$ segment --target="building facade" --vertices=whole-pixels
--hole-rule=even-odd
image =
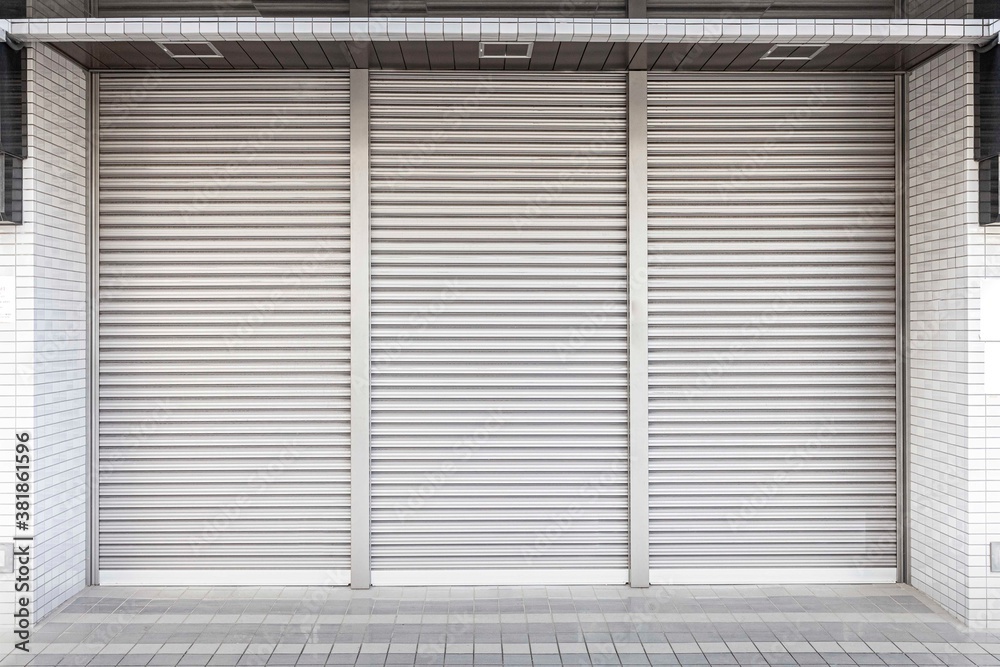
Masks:
[[[38,619],[86,585],[205,584],[422,585],[908,582],[972,627],[997,628],[1000,602],[990,543],[1000,542],[1000,420],[997,227],[982,226],[982,62],[1000,28],[974,6],[608,4],[366,3],[143,3],[112,0],[91,5],[29,3],[1,23],[20,60],[23,107],[20,223],[0,227],[5,430],[30,442],[30,487],[20,488],[14,455],[0,496],[7,541],[32,537],[31,604]],[[15,571],[9,571],[1,601],[13,615]],[[25,493],[31,521],[19,522]]]

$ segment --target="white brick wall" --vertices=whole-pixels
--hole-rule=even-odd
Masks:
[[[983,345],[979,333],[979,284],[988,271],[999,276],[1000,229],[985,229],[978,226],[974,101],[974,54],[964,47],[942,54],[908,75],[911,342],[909,347],[911,370],[911,530],[912,582],[956,616],[975,627],[1000,628],[1000,575],[988,573],[988,540],[1000,540],[1000,453],[996,417],[1000,396],[987,397],[984,384]],[[994,412],[992,430],[988,429],[987,410]]]
[[[17,300],[16,350],[0,361],[3,386],[14,387],[14,415],[3,409],[5,438],[11,438],[15,430],[32,432],[34,462],[34,612],[37,620],[85,585],[86,505],[86,228],[86,73],[51,47],[38,47],[27,51],[26,92],[27,114],[24,204],[26,221],[22,227],[0,227],[0,270],[15,276]],[[0,536],[8,542],[12,535],[12,443],[0,468],[4,476],[0,489]],[[0,582],[0,614],[10,619],[5,609],[12,605],[10,575]]]
[[[18,423],[16,412],[18,393],[24,389],[18,386],[16,361],[19,348],[18,335],[19,316],[9,321],[5,315],[0,317],[0,428],[3,456],[0,460],[0,541],[10,543],[13,537],[14,505],[13,462],[15,442],[14,438]],[[16,289],[18,283],[16,260],[20,238],[15,227],[0,226],[0,290]],[[6,629],[10,627],[13,611],[13,590],[12,575],[0,572],[0,628]]]
[[[1000,368],[993,368],[990,376],[986,376],[984,367],[984,382],[994,388],[984,395],[985,423],[985,446],[982,451],[984,470],[984,503],[982,507],[982,526],[985,536],[983,540],[984,550],[974,563],[973,577],[978,577],[978,572],[982,572],[985,610],[987,627],[993,630],[1000,629],[1000,573],[990,573],[988,542],[1000,542],[1000,395],[995,389],[1000,383]],[[1000,228],[979,229],[978,235],[984,247],[983,260],[983,270],[985,277],[993,281],[1000,279]],[[981,316],[991,313],[994,318],[1000,316],[1000,300],[995,298],[988,302],[981,302]],[[984,349],[985,343],[977,341],[977,355]]]
[[[86,195],[86,100],[87,78],[84,70],[50,47],[29,52],[27,74],[28,149],[26,171],[29,185],[25,192],[26,223],[33,225],[34,247],[35,350],[34,389],[36,551],[40,559],[36,564],[36,614],[40,617],[84,586],[86,541]]]

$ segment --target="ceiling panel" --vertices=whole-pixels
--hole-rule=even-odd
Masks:
[[[558,51],[553,69],[558,70],[562,70],[577,71],[588,43],[581,42],[566,42],[558,45]]]
[[[891,69],[897,71],[902,71],[910,69],[916,64],[926,61],[946,48],[939,45],[906,45],[901,52],[896,54],[890,62],[881,63],[880,67],[884,69]]]
[[[260,16],[264,17],[285,16],[313,16],[318,17],[349,16],[349,0],[97,0],[97,15],[103,17],[206,16]]]
[[[98,60],[90,47],[85,49],[82,45],[74,43],[60,43],[57,48],[61,50],[71,59],[88,69],[96,70],[109,69],[102,61]],[[89,47],[93,45],[86,45]]]
[[[749,63],[748,71],[765,72],[773,71],[778,68],[779,64],[781,61],[769,59],[764,59],[758,58],[757,60]]]
[[[704,68],[716,71],[720,70],[725,71],[730,65],[749,45],[747,44],[721,44],[704,64]]]
[[[286,17],[290,16],[313,17],[345,16],[349,15],[350,4],[349,0],[253,0],[254,5],[262,17]]]
[[[874,0],[867,2],[860,0],[791,0],[783,2],[779,0],[725,0],[721,1],[705,0],[648,0],[647,15],[651,18],[690,18],[713,17],[742,18],[894,18],[895,0]]]
[[[453,45],[449,43],[433,42],[427,42],[426,46],[431,69],[440,70],[451,70],[455,69],[455,58]]]
[[[322,46],[320,42],[297,42],[292,44],[305,65],[306,69],[329,69],[334,67]],[[343,56],[337,61],[343,63]]]
[[[578,69],[589,71],[599,71],[605,69],[605,64],[608,60],[613,48],[614,44],[610,43],[596,42],[592,42],[587,44],[580,62]]]
[[[665,45],[658,55],[650,59],[652,69],[659,69],[671,71],[677,70],[678,66],[685,58],[690,51],[697,45],[695,44],[688,44],[672,43]]]
[[[414,16],[499,17],[625,17],[625,0],[512,0],[508,2],[494,0],[371,0],[369,10],[370,15]],[[98,0],[98,15],[105,17],[171,16],[262,16],[267,17],[290,16],[316,17],[345,16],[349,14],[350,0]]]
[[[388,43],[377,43],[372,45],[379,68],[386,69],[405,69],[405,63],[399,42],[390,42]]]
[[[222,53],[227,61],[233,64],[235,69],[257,69],[256,63],[244,49],[240,42],[225,42],[216,44],[217,49]]]
[[[627,66],[629,50],[625,43],[536,43],[530,60],[479,59],[477,42],[385,42],[368,45],[325,42],[274,42],[246,41],[215,43],[223,58],[172,58],[157,45],[149,42],[64,43],[56,45],[70,57],[91,69],[145,69],[190,70],[209,69],[318,70],[347,68],[356,60],[364,60],[366,49],[369,66],[376,69],[449,70],[457,69],[474,70],[602,71],[621,70]],[[902,71],[910,69],[948,47],[937,45],[830,45],[811,60],[760,60],[771,46],[766,44],[674,44],[647,46],[649,69],[672,71]],[[350,48],[360,51],[351,59]]]
[[[425,70],[429,69],[429,60],[426,43],[422,42],[402,42],[399,44],[402,54],[404,63],[408,69],[416,69]]]
[[[416,16],[441,17],[528,17],[532,18],[553,17],[624,17],[626,11],[625,0],[511,0],[507,1],[489,0],[369,0],[369,11],[371,15]]]
[[[280,64],[266,42],[241,42],[242,48],[256,65],[256,69],[285,69]]]
[[[30,18],[69,18],[89,15],[92,6],[95,15],[103,17],[183,16],[341,17],[350,15],[350,0],[93,0],[93,6],[84,0],[35,0],[27,11]],[[688,18],[711,17],[747,18],[892,18],[896,16],[896,0],[681,0],[648,0],[647,15],[652,18]],[[370,0],[369,15],[433,17],[450,16],[463,17],[626,17],[626,0]],[[963,0],[899,0],[899,17],[924,19],[971,18],[971,4]]]
[[[812,60],[802,63],[802,69],[817,70],[821,70],[829,66],[849,51],[856,48],[858,45],[844,44],[831,44],[826,48],[815,56]]]
[[[297,50],[293,42],[272,42],[267,44],[281,68],[286,69],[300,70],[308,68]]]
[[[875,69],[880,67],[882,63],[889,62],[891,67],[895,60],[895,56],[901,54],[905,45],[897,45],[880,46],[870,53],[851,64],[851,68],[862,69]]]
[[[706,66],[716,52],[725,45],[706,43],[696,43],[692,47],[676,67],[677,71],[701,71],[707,69]]]
[[[550,71],[554,69],[555,62],[559,51],[559,44],[555,43],[536,43],[529,64],[529,69],[540,71]]]
[[[770,49],[770,45],[764,44],[747,44],[743,50],[726,66],[726,71],[746,71],[763,56]]]

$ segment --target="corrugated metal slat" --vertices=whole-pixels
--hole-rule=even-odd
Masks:
[[[650,74],[649,92],[650,563],[654,571],[741,568],[894,568],[896,564],[894,102],[892,78],[737,76],[691,77]]]
[[[102,76],[100,83],[100,365],[99,538],[101,571],[245,570],[278,572],[346,570],[349,566],[349,104],[346,72],[316,76]]]
[[[371,73],[372,180],[372,560],[376,578],[384,571],[467,570],[502,578],[502,570],[616,570],[624,577],[627,563],[626,226],[625,80],[623,75],[526,74]]]

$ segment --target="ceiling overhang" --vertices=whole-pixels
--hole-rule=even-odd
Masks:
[[[51,43],[88,68],[98,70],[184,69],[317,70],[350,67],[393,69],[482,69],[593,70],[650,69],[677,71],[828,71],[891,72],[906,71],[953,44],[980,45],[993,40],[1000,23],[993,20],[840,19],[652,18],[615,19],[599,18],[319,18],[204,17],[198,18],[114,18],[42,19],[0,21],[0,27],[19,43]],[[529,42],[534,45],[531,59],[480,59],[480,42]],[[198,58],[184,55],[186,42],[218,56]],[[786,59],[769,58],[777,46],[794,55]],[[182,57],[171,57],[162,44],[169,43]],[[797,57],[809,51],[813,57]]]
[[[887,19],[696,19],[472,18],[222,18],[145,18],[123,19],[102,18],[10,20],[8,32],[16,40],[28,42],[206,41],[456,42],[504,41],[557,42],[592,42],[642,44],[687,43],[718,43],[941,44],[981,44],[995,36],[995,21],[988,19],[949,20]]]

